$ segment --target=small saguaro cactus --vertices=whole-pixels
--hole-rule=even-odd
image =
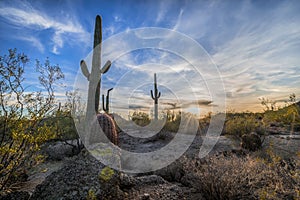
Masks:
[[[102,107],[104,111],[108,114],[109,114],[109,94],[112,89],[113,91],[113,88],[111,88],[107,91],[106,102],[106,107],[105,104],[105,98],[103,93],[102,98]]]
[[[151,96],[154,101],[154,119],[157,120],[158,118],[158,100],[160,97],[161,93],[159,91],[158,93],[157,84],[156,73],[154,73],[154,95],[152,89],[151,91]]]
[[[101,63],[101,54],[102,32],[102,21],[101,17],[97,14],[96,18],[94,36],[94,41],[93,52],[92,63],[91,72],[89,72],[88,68],[85,61],[81,60],[80,64],[81,70],[84,76],[88,79],[89,83],[88,96],[88,100],[87,105],[90,105],[94,103],[95,107],[93,108],[90,106],[87,107],[87,113],[88,115],[95,111],[98,113],[99,109],[100,94],[101,78],[101,74],[105,74],[109,69],[111,65],[111,61],[107,61],[104,66],[100,69]]]

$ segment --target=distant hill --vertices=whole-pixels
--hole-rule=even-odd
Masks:
[[[300,101],[297,102],[292,104],[278,109],[279,110],[272,111],[273,112],[286,112],[294,106],[295,106],[295,104],[299,111],[300,109]],[[272,110],[268,110],[270,111],[266,111],[269,112]]]

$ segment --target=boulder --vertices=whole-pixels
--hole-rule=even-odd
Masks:
[[[73,141],[66,141],[70,144],[66,144],[66,143],[62,141],[58,141],[46,144],[42,149],[43,154],[45,154],[47,158],[47,159],[51,160],[58,161],[62,160],[67,157],[71,157],[79,153],[82,148],[82,146],[77,147],[77,141],[75,140]]]
[[[251,151],[255,151],[261,148],[262,146],[262,141],[260,136],[255,132],[251,132],[250,134],[246,134],[242,135],[241,142],[241,147],[244,149]]]
[[[102,197],[117,199],[121,199],[121,193],[118,187],[119,177],[118,173],[114,170],[110,170],[105,166],[93,157],[84,149],[79,155],[73,157],[73,159],[66,163],[64,167],[58,171],[53,173],[46,178],[44,182],[36,187],[36,189],[31,198],[32,200],[45,199],[45,200],[49,199],[94,199],[92,198],[102,199]],[[101,184],[105,181],[105,186]]]

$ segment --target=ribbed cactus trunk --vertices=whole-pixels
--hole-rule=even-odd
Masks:
[[[111,116],[105,113],[101,113],[97,115],[97,119],[100,125],[100,126],[107,137],[113,144],[118,145],[119,143],[119,141],[117,131],[114,120],[113,119]]]
[[[158,100],[161,94],[162,93],[158,92],[157,85],[156,73],[154,73],[154,95],[152,89],[151,91],[151,96],[154,101],[154,119],[157,120],[158,120]]]

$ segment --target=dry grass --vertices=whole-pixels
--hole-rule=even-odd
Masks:
[[[299,160],[292,162],[286,162],[276,157],[271,156],[271,162],[249,156],[243,157],[239,157],[232,155],[228,157],[222,156],[214,156],[201,161],[199,160],[190,160],[185,163],[185,171],[190,174],[190,185],[192,186],[207,199],[274,199],[300,199],[300,164]]]

